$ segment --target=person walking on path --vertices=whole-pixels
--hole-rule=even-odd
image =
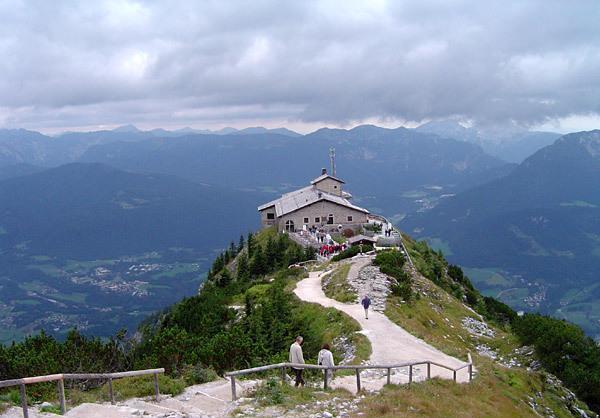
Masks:
[[[370,306],[371,302],[371,301],[368,295],[365,295],[361,302],[365,312],[365,319],[368,319],[368,310]]]
[[[334,367],[335,365],[332,352],[331,353],[329,344],[324,343],[321,349],[318,354],[318,365],[329,367]],[[333,370],[326,370],[328,381],[332,378]]]
[[[295,341],[290,347],[289,356],[289,362],[295,364],[303,364],[305,363],[302,350],[303,338],[302,336],[298,336]],[[303,368],[296,368],[292,367],[292,370],[295,374],[295,385],[296,387],[305,385],[305,382],[302,376]]]

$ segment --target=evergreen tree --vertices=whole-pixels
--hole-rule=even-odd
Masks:
[[[248,257],[251,258],[252,258],[254,250],[254,237],[252,233],[250,232],[249,231],[247,239]]]
[[[240,235],[239,244],[238,242],[237,252],[240,253],[244,248],[245,243],[244,236],[242,235]]]
[[[217,282],[217,285],[222,288],[226,287],[231,283],[232,279],[231,275],[228,268],[224,268],[221,272],[219,278]]]
[[[274,271],[278,263],[278,251],[276,242],[274,241],[272,237],[269,237],[266,244],[265,255],[266,271]]]
[[[246,254],[242,254],[238,259],[237,274],[237,280],[241,282],[245,282],[249,280],[250,276],[250,274],[247,255]]]
[[[250,274],[254,277],[264,274],[266,271],[266,262],[264,254],[260,245],[256,245],[255,249],[253,251],[253,255],[250,264]]]

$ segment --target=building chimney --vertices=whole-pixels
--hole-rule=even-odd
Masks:
[[[322,175],[326,175],[327,173],[327,169],[326,168],[322,168]]]

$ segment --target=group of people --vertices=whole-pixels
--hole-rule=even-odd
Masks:
[[[290,346],[289,355],[289,362],[296,365],[305,364],[302,347],[304,340],[302,336],[297,336],[295,342]],[[317,360],[318,365],[331,368],[335,366],[333,355],[330,349],[330,345],[324,342],[318,354]],[[292,371],[295,376],[295,385],[296,387],[305,385],[305,381],[303,378],[303,368],[297,367],[292,367]],[[361,303],[365,312],[365,318],[368,319],[368,311],[371,304],[371,300],[367,294],[362,298]],[[327,375],[327,379],[331,379],[333,371],[329,369],[330,370],[326,370]]]
[[[320,247],[318,253],[323,257],[327,257],[345,250],[348,246],[344,243],[345,244],[339,244],[337,243],[333,244],[329,243],[331,244],[325,244]]]

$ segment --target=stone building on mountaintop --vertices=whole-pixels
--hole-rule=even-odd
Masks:
[[[363,224],[368,222],[369,211],[350,202],[351,194],[343,190],[344,181],[332,175],[328,174],[326,169],[322,169],[321,175],[313,180],[309,186],[284,194],[279,198],[258,207],[260,213],[262,226],[267,227],[274,225],[279,232],[293,232],[314,227],[330,232],[348,228],[357,229]]]

